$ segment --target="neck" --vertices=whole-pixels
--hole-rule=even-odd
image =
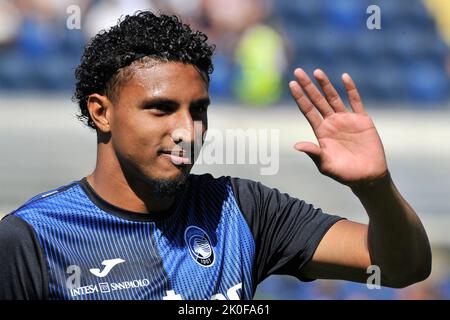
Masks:
[[[176,197],[161,197],[155,194],[143,180],[139,179],[134,179],[127,176],[124,172],[113,150],[100,143],[98,146],[96,167],[92,174],[87,177],[87,181],[97,194],[107,202],[115,206],[123,209],[129,211],[146,214],[153,212],[160,212],[169,209],[174,203]]]

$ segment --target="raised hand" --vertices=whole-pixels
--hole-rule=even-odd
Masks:
[[[323,91],[323,95],[303,70],[299,68],[294,72],[296,80],[289,83],[291,93],[299,108],[310,124],[318,141],[318,145],[310,142],[297,142],[294,147],[296,150],[304,152],[312,158],[320,172],[342,183],[352,187],[361,183],[373,181],[386,175],[388,171],[382,143],[372,120],[365,112],[360,96],[352,79],[348,74],[343,74],[342,79],[347,92],[348,98],[352,111],[347,110],[342,100],[324,72],[318,69],[312,73]]]

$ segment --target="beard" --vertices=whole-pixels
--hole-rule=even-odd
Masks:
[[[165,198],[178,196],[184,192],[189,175],[193,165],[181,165],[177,166],[180,171],[175,177],[166,178],[162,177],[155,177],[150,174],[145,172],[147,170],[140,169],[138,166],[126,161],[122,161],[119,157],[119,162],[126,179],[130,186],[138,196],[139,198],[144,199],[148,197],[150,192],[153,198]]]
[[[172,197],[182,194],[185,189],[189,175],[188,171],[183,170],[181,174],[174,178],[167,179],[161,178],[152,178],[146,177],[145,181],[148,186],[152,191],[154,195],[161,198]]]

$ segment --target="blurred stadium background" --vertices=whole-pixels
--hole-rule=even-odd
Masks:
[[[260,181],[311,203],[327,212],[338,214],[362,222],[367,222],[363,209],[349,189],[321,175],[307,157],[294,151],[291,146],[298,140],[313,139],[312,131],[289,98],[287,84],[295,67],[300,66],[310,72],[318,66],[326,71],[334,83],[338,85],[341,72],[349,72],[358,84],[363,98],[384,142],[392,174],[401,192],[419,213],[430,236],[433,248],[433,272],[428,280],[402,290],[386,289],[370,290],[364,285],[340,281],[319,281],[303,283],[286,276],[271,276],[258,287],[256,298],[271,299],[450,299],[450,127],[450,0],[300,0],[296,1],[236,0],[0,0],[0,216],[12,211],[33,195],[85,176],[94,168],[96,143],[94,133],[76,120],[77,107],[70,100],[74,84],[73,74],[86,41],[99,30],[113,25],[121,15],[144,9],[180,14],[195,28],[203,29],[217,46],[211,89],[213,104],[209,114],[211,128],[223,129],[230,128],[280,129],[280,169],[277,175],[262,176],[258,165],[201,165],[195,167],[195,172],[210,172],[216,175],[240,176]],[[381,12],[381,30],[369,30],[366,25],[369,15],[366,10],[369,5],[379,5]],[[80,28],[71,29],[67,23],[74,11],[66,10],[72,5],[80,6]]]

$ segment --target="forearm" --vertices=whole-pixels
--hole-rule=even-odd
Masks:
[[[431,250],[426,232],[419,218],[413,209],[401,195],[395,186],[389,174],[373,183],[352,186],[352,191],[357,195],[369,215],[368,244],[372,264],[379,265],[385,284],[402,287],[424,279],[429,275],[431,268]]]

